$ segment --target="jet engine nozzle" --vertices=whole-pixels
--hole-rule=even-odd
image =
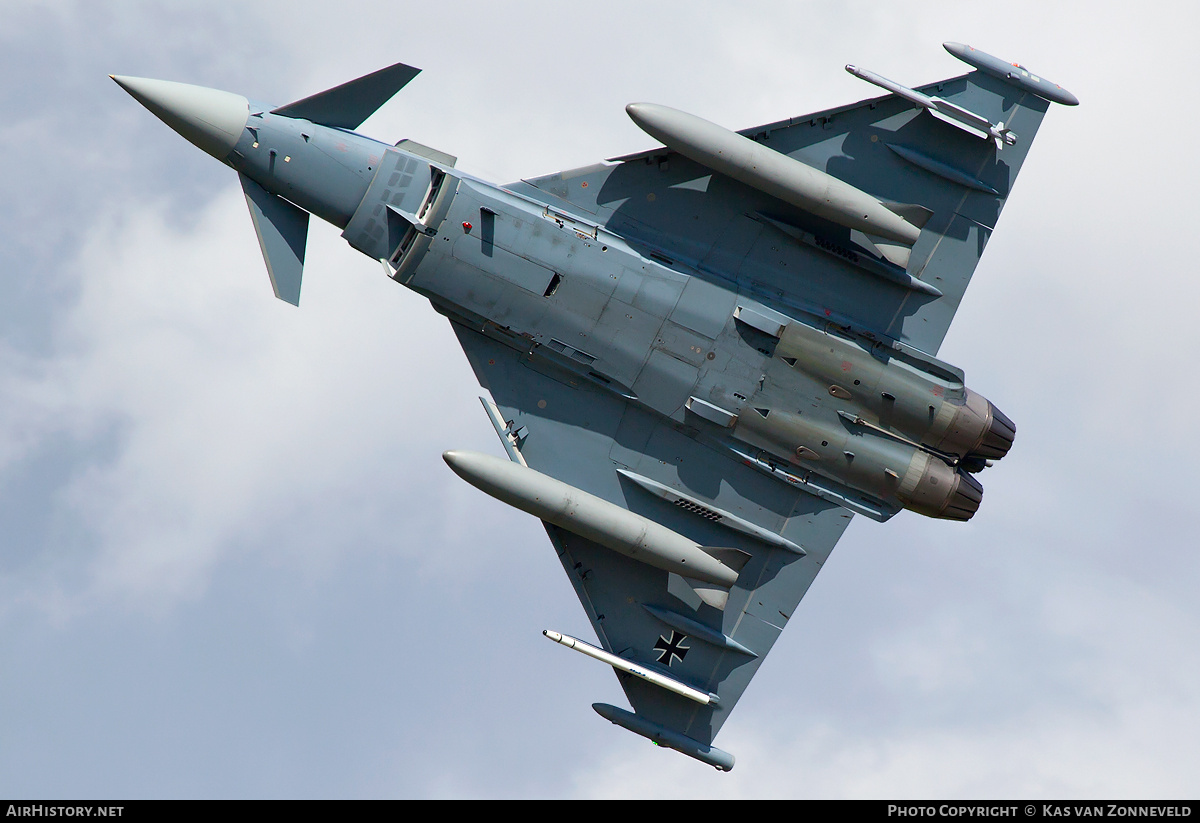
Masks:
[[[1015,424],[993,404],[981,395],[967,388],[965,392],[964,403],[960,406],[944,406],[945,415],[939,414],[941,425],[936,420],[934,426],[923,441],[927,445],[949,454],[993,460],[1002,458],[1008,453],[1015,439]]]
[[[977,512],[983,497],[983,487],[973,476],[963,471],[952,468],[940,459],[918,450],[895,495],[908,509],[930,517],[964,521],[968,520]]]
[[[248,99],[236,94],[199,86],[153,79],[109,75],[113,80],[157,117],[196,146],[219,160],[224,161],[235,147],[244,130],[250,114]]]

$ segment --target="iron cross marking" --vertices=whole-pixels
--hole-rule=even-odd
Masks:
[[[683,645],[683,641],[688,637],[673,630],[670,640],[661,636],[653,649],[660,652],[656,662],[666,662],[669,668],[677,658],[681,662],[691,647]]]

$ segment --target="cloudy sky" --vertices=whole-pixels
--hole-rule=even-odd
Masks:
[[[1200,792],[1200,541],[1195,534],[1200,286],[1194,261],[1199,119],[1194,101],[1196,5],[1182,2],[973,3],[743,2],[559,4],[458,2],[2,2],[0,10],[0,450],[0,797],[1196,797]],[[480,392],[444,320],[318,222],[311,231],[302,309],[273,300],[241,192],[231,172],[177,137],[106,78],[110,72],[192,82],[282,104],[400,60],[425,71],[362,130],[385,141],[409,137],[459,156],[461,168],[500,182],[541,174],[650,146],[621,109],[634,99],[660,102],[739,128],[873,96],[841,67],[851,61],[913,86],[965,71],[939,44],[954,39],[1024,64],[1075,92],[1083,105],[1051,110],[941,354],[1019,424],[1014,452],[983,476],[988,496],[968,525],[902,514],[884,526],[857,518],[716,742],[739,758],[726,776],[602,721],[591,702],[626,703],[610,671],[543,640],[543,627],[594,637],[541,527],[461,483],[438,457],[448,447],[501,452],[476,398]]]

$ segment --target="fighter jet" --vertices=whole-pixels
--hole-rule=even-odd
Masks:
[[[287,105],[269,106],[236,94],[172,82],[116,76],[116,82],[175,131],[238,173],[276,297],[298,306],[310,214],[339,227],[350,247],[379,261],[387,276],[422,295],[450,324],[487,395],[480,399],[508,459],[453,449],[443,455],[452,471],[490,496],[541,519],[600,645],[547,630],[546,637],[613,667],[633,710],[594,703],[603,718],[726,772],[735,758],[712,743],[855,513],[883,522],[905,509],[945,521],[970,520],[984,496],[977,474],[1009,453],[1015,423],[965,382],[964,372],[936,355],[1050,103],[1077,105],[1077,99],[1057,84],[966,45],[944,44],[973,71],[913,89],[851,65],[846,70],[890,94],[737,132],[665,105],[634,102],[626,113],[661,146],[606,162],[500,186],[457,171],[455,157],[407,139],[391,146],[355,132],[363,121],[420,73],[401,63]],[[950,523],[929,526],[954,539]]]

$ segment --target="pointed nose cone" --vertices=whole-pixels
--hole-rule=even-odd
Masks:
[[[213,89],[180,83],[135,77],[111,76],[114,81],[160,119],[196,146],[220,160],[224,160],[236,145],[248,120],[249,108],[247,99],[243,96]]]

